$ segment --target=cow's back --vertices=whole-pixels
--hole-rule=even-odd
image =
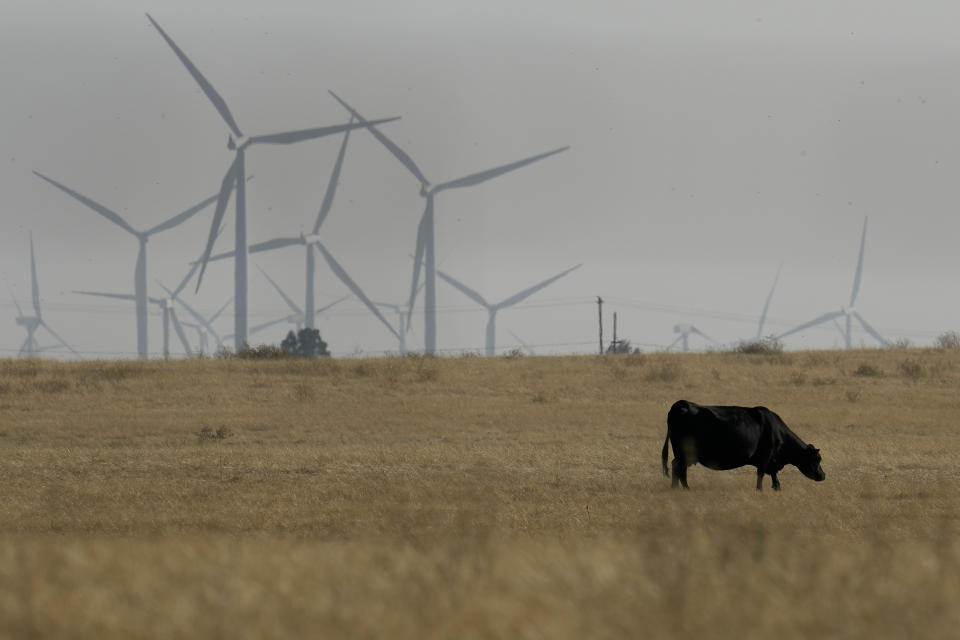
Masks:
[[[765,417],[762,408],[749,408],[733,406],[706,406],[683,400],[674,403],[668,414],[668,433],[675,455],[681,457],[687,464],[700,463],[710,468],[719,470],[739,467],[749,463],[756,452],[765,428]]]

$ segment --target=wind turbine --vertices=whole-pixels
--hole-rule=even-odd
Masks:
[[[208,333],[206,328],[202,325],[195,323],[184,321],[180,324],[185,327],[193,330],[197,332],[198,342],[198,349],[200,354],[207,354],[208,342]]]
[[[268,327],[279,322],[286,321],[295,324],[298,331],[305,327],[311,329],[315,328],[315,316],[335,306],[341,302],[351,297],[351,295],[344,296],[318,309],[314,309],[311,317],[304,312],[263,269],[258,266],[258,269],[274,288],[290,309],[292,313],[277,321],[269,323]]]
[[[761,314],[758,324],[756,339],[758,341],[763,339],[763,329],[768,310],[782,269],[782,262],[778,268],[778,269]]]
[[[46,350],[37,344],[35,336],[36,330],[42,327],[62,345],[78,356],[81,355],[71,347],[43,320],[40,305],[39,289],[32,236],[32,231],[30,237],[30,257],[32,301],[35,315],[31,316],[25,316],[11,290],[11,296],[17,309],[18,315],[15,322],[26,329],[27,337],[20,349],[18,355],[30,357],[34,357],[41,351]]]
[[[867,216],[864,220],[859,253],[849,305],[837,311],[826,313],[796,327],[778,336],[778,339],[824,323],[834,321],[839,318],[845,316],[845,329],[844,336],[846,349],[852,348],[852,319],[856,319],[863,328],[868,333],[883,346],[887,346],[888,342],[853,308],[860,290],[867,225]]]
[[[176,315],[172,297],[157,298],[148,296],[148,302],[155,304],[160,308],[163,318],[163,359],[169,359],[169,329],[172,324],[183,347],[187,356],[192,357],[192,351],[184,331]],[[136,300],[136,296],[132,294],[125,294],[74,290],[76,294],[124,300]]]
[[[689,335],[698,335],[715,344],[717,343],[711,338],[691,324],[682,323],[674,325],[674,332],[680,334],[676,340],[667,347],[667,351],[671,349],[680,341],[684,353],[689,352]]]
[[[279,237],[248,246],[248,252],[253,253],[279,249],[292,246],[301,246],[305,248],[305,311],[299,309],[279,287],[264,273],[268,279],[300,316],[304,317],[307,328],[315,329],[315,318],[317,314],[315,299],[315,274],[316,270],[314,248],[321,253],[331,270],[350,290],[398,339],[403,340],[379,311],[375,305],[352,279],[324,246],[319,235],[320,228],[330,212],[343,163],[349,136],[349,129],[345,134],[312,231],[309,236],[301,233],[299,237]],[[236,250],[208,257],[208,262],[237,256]]]
[[[512,331],[509,331],[510,335],[515,339],[528,354],[532,356],[536,355],[536,354],[529,344]]]
[[[405,337],[408,327],[406,323],[406,318],[408,312],[405,305],[382,302],[375,302],[376,305],[390,310],[397,314],[398,330],[398,351],[401,356],[407,353]]]
[[[170,229],[184,222],[217,200],[219,196],[215,195],[208,198],[146,231],[137,231],[117,213],[40,173],[34,171],[35,175],[56,187],[136,237],[139,242],[139,250],[134,275],[134,299],[136,303],[137,346],[139,358],[146,359],[148,354],[147,331],[147,243],[151,235]]]
[[[238,351],[243,347],[247,336],[247,268],[248,250],[246,234],[246,202],[244,181],[242,177],[245,173],[245,151],[247,147],[257,143],[276,144],[292,144],[367,126],[374,123],[388,122],[399,118],[382,119],[368,123],[353,123],[256,136],[244,136],[224,100],[198,69],[150,15],[145,14],[195,80],[229,128],[228,148],[236,153],[222,181],[221,187],[197,282],[198,291],[220,224],[226,209],[231,191],[236,186],[235,209],[236,216],[234,273],[235,287],[235,346]]]
[[[205,352],[206,344],[206,334],[212,335],[217,344],[217,348],[220,349],[224,340],[212,325],[233,301],[233,297],[226,301],[214,314],[209,317],[202,316],[198,311],[161,284],[161,285],[168,294],[171,300],[180,304],[197,322],[194,326],[198,325],[202,327],[204,332],[202,335],[201,346],[201,351]],[[183,326],[188,326],[188,322],[182,322]]]
[[[434,220],[434,199],[436,194],[445,190],[476,185],[563,151],[570,147],[566,146],[518,161],[438,184],[432,184],[424,175],[409,155],[377,129],[370,121],[369,131],[411,172],[421,185],[420,194],[426,201],[425,209],[418,226],[416,252],[409,304],[408,321],[414,306],[421,263],[425,256],[425,291],[424,296],[425,318],[425,352],[429,354],[436,353],[436,272]],[[331,91],[331,95],[349,111],[351,115],[362,123],[368,122],[354,109]]]
[[[486,329],[485,355],[492,357],[495,353],[496,316],[498,311],[515,305],[557,280],[583,265],[579,264],[511,296],[495,304],[491,304],[477,292],[441,271],[436,272],[440,277],[468,297],[487,309],[488,313],[488,321]]]

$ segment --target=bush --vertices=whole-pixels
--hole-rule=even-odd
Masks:
[[[936,337],[935,346],[939,348],[960,348],[960,334],[956,331],[948,331]]]
[[[263,344],[253,348],[246,344],[234,357],[247,360],[274,360],[292,358],[293,354],[280,346]]]
[[[784,348],[782,342],[774,336],[770,336],[760,339],[741,341],[734,349],[735,353],[755,355],[778,355],[783,353]]]
[[[858,368],[853,371],[853,376],[866,377],[881,377],[883,372],[873,365],[868,363],[861,363]]]

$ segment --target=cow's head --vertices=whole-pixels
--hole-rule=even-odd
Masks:
[[[816,481],[823,481],[825,478],[825,474],[820,465],[822,459],[819,450],[811,444],[804,448],[795,464],[800,471],[807,477]]]

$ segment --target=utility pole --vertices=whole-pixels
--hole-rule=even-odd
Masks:
[[[599,317],[599,352],[601,355],[604,353],[603,346],[603,333],[602,312],[602,308],[603,300],[599,295],[597,298]]]

